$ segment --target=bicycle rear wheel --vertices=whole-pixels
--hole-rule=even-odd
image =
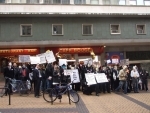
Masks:
[[[55,89],[49,88],[50,89],[46,89],[43,93],[43,97],[45,101],[50,102],[54,102],[57,98],[57,93]]]
[[[70,100],[74,103],[80,102],[79,101],[79,96],[77,92],[73,90],[70,90],[69,92],[70,96]]]
[[[29,90],[23,86],[20,86],[19,88],[19,92],[20,96],[28,96],[29,94]]]

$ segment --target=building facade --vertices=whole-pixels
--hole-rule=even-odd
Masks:
[[[91,52],[98,56],[98,58],[101,62],[102,66],[106,61],[106,53],[117,52],[123,53],[124,59],[129,59],[130,64],[140,64],[145,67],[149,66],[150,58],[150,19],[150,0],[0,0],[0,51],[1,67],[2,67],[4,58],[14,59],[17,61],[14,56],[27,54],[34,55],[42,53],[48,50],[53,50],[55,54],[59,53],[65,57],[71,59],[72,57],[77,60],[83,58],[91,57]]]

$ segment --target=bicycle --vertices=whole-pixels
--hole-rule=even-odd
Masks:
[[[26,95],[27,97],[31,92],[31,84],[29,82],[31,81],[22,82],[24,81],[9,78],[7,77],[4,78],[8,81],[7,84],[3,87],[6,88],[7,87],[8,89],[10,84],[12,88],[12,92],[17,92],[21,95],[20,96]],[[1,98],[3,95],[4,97],[4,93],[6,96],[8,91],[4,89],[2,89],[2,91],[0,93]]]
[[[71,89],[73,88],[70,87],[72,83],[70,83],[65,86],[57,86],[56,84],[55,88],[51,88],[47,89],[43,92],[43,97],[45,101],[53,103],[57,98],[61,100],[60,101],[61,103],[62,95],[63,95],[67,93],[68,93],[69,101],[70,104],[70,100],[74,103],[80,102],[79,101],[79,96],[77,92]]]

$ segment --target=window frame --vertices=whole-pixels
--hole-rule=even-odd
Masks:
[[[64,35],[63,24],[52,24],[52,35],[55,36],[63,36]],[[53,31],[54,33],[53,28],[54,25],[61,25],[62,27],[62,34],[54,34]]]
[[[136,24],[136,30],[137,35],[146,35],[146,24]],[[144,26],[144,33],[138,33],[138,29],[137,28],[139,26]]]
[[[121,29],[120,24],[110,24],[110,34],[117,35],[117,34],[121,34]],[[120,32],[116,33],[112,33],[111,26],[113,26],[114,25],[118,25],[118,31]]]
[[[82,24],[82,35],[85,36],[92,36],[93,34],[93,24]],[[90,25],[91,27],[91,34],[83,34],[83,29],[84,25]]]
[[[20,36],[25,37],[31,36],[29,37],[33,36],[32,28],[32,24],[20,24]],[[23,31],[22,26],[31,26],[31,35],[23,35],[22,29]]]

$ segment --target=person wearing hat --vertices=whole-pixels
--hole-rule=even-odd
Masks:
[[[128,67],[126,65],[122,67],[124,68],[120,70],[119,75],[119,81],[120,79],[119,86],[114,90],[117,92],[121,89],[124,84],[124,94],[127,94],[127,75]]]

